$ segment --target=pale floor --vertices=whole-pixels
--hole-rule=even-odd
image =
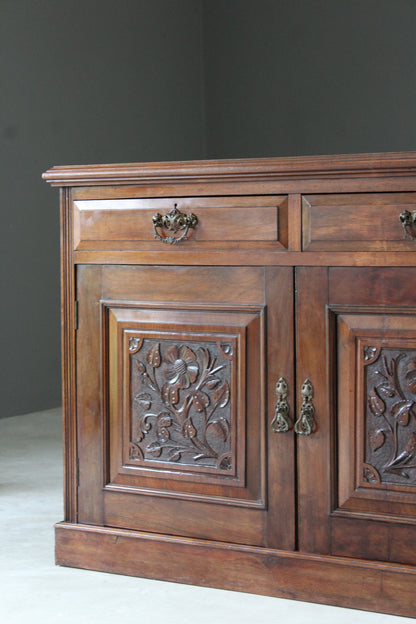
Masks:
[[[131,622],[151,624],[229,624],[278,623],[302,624],[311,623],[398,624],[413,623],[414,619],[397,617],[238,593],[59,567],[54,566],[54,546],[53,523],[62,519],[62,456],[60,410],[57,409],[0,420],[0,525],[2,539],[0,545],[0,623],[24,624],[116,624]]]

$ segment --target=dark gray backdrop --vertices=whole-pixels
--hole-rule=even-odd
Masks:
[[[416,149],[416,1],[410,0],[118,0],[0,0],[0,63],[1,277],[0,418],[60,405],[60,370],[58,193],[40,180],[41,172],[55,164],[67,164],[359,152]]]

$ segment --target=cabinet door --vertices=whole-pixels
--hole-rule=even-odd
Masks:
[[[311,269],[301,268],[297,275],[298,302],[297,311],[298,339],[298,383],[308,376],[314,388],[315,428],[310,436],[299,436],[299,545],[302,550],[396,562],[416,564],[416,554],[413,546],[416,537],[416,268],[351,268]]]
[[[79,480],[79,522],[214,540],[289,548],[294,548],[294,434],[273,434],[270,425],[276,406],[275,384],[282,375],[293,388],[293,277],[291,268],[284,268],[79,266],[76,273],[79,304],[79,328],[77,334],[77,381]]]

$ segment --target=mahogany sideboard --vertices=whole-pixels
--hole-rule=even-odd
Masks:
[[[61,191],[63,387],[65,462],[65,520],[56,525],[56,562],[61,565],[237,590],[416,617],[416,153],[53,167],[42,176]]]

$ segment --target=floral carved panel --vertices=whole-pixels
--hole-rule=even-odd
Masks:
[[[386,484],[416,486],[416,351],[412,349],[400,349],[371,346],[364,346],[366,416],[365,453],[363,471],[364,482],[371,484]]]
[[[236,420],[233,403],[234,379],[236,369],[238,342],[235,336],[201,339],[189,335],[189,339],[169,339],[158,336],[137,335],[129,337],[128,343],[130,376],[129,417],[129,461],[135,465],[174,470],[191,470],[195,472],[211,472],[232,476],[236,470]]]

